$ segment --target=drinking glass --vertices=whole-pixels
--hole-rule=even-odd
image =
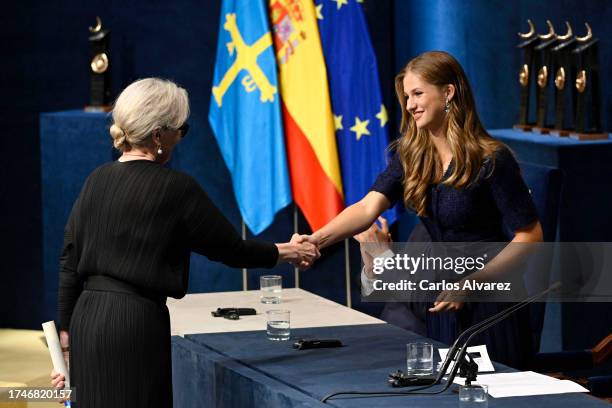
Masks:
[[[267,316],[267,338],[270,340],[280,341],[289,340],[290,336],[290,311],[286,310],[270,310],[266,312]]]
[[[433,374],[433,347],[432,343],[420,342],[407,343],[407,375],[424,376]]]
[[[488,389],[487,385],[470,385],[468,386],[461,386],[459,390],[459,408],[488,408]]]
[[[282,277],[278,275],[265,275],[260,277],[260,289],[261,293],[260,298],[261,303],[268,304],[277,304],[281,303],[282,281]]]

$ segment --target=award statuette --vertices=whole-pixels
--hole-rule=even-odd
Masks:
[[[516,47],[522,49],[523,56],[518,78],[521,87],[519,117],[518,123],[513,126],[514,128],[526,131],[530,131],[533,125],[529,122],[529,104],[533,73],[534,71],[534,49],[539,43],[540,39],[531,20],[528,18],[529,31],[526,33],[518,33],[519,38],[523,41]]]
[[[599,75],[598,39],[594,38],[589,24],[585,23],[587,30],[587,34],[582,37],[576,37],[577,46],[572,52],[575,63],[575,69],[573,70],[570,84],[573,85],[573,97],[575,109],[574,115],[575,131],[570,134],[570,137],[581,140],[587,140],[608,139],[608,134],[602,132],[600,111],[601,101],[601,85]]]
[[[111,110],[111,77],[109,56],[110,54],[110,30],[103,29],[100,17],[96,17],[96,23],[95,27],[89,27],[90,35],[89,40],[91,53],[90,74],[91,81],[90,96],[90,104],[84,109],[87,111],[104,111],[106,112]]]
[[[552,49],[552,65],[554,76],[555,108],[555,116],[554,127],[550,132],[552,135],[566,137],[571,133],[567,129],[571,128],[571,123],[566,126],[567,119],[565,115],[567,98],[570,94],[570,75],[573,70],[572,63],[571,52],[577,40],[574,36],[570,24],[566,21],[567,31],[565,35],[558,35],[557,39],[560,43]]]
[[[539,133],[544,134],[549,133],[549,127],[547,123],[548,109],[548,99],[552,74],[551,55],[552,48],[557,45],[558,41],[554,28],[550,20],[546,21],[549,30],[547,34],[539,35],[541,42],[535,49],[536,68],[538,69],[536,76],[536,124],[532,131]]]

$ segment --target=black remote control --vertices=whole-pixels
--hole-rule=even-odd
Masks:
[[[321,348],[330,348],[341,347],[343,346],[341,341],[336,339],[300,339],[294,343],[293,347],[300,350],[308,349]]]
[[[252,315],[256,315],[256,310],[252,308],[217,308],[217,310],[210,313],[215,317],[223,317],[228,318],[232,320],[237,320],[238,316]]]
[[[402,370],[397,370],[396,372],[389,374],[388,383],[393,387],[397,388],[415,386],[420,386],[429,385],[433,384],[436,380],[436,378],[432,376],[408,376],[401,371]]]

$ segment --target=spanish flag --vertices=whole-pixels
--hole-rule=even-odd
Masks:
[[[335,136],[335,131],[328,90],[326,68],[318,30],[313,2],[305,0],[270,0],[271,22],[273,26],[273,38],[280,75],[280,84],[284,124],[290,176],[294,200],[300,208],[313,231],[322,227],[344,208],[342,182]]]

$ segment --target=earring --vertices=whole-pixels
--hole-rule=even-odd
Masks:
[[[450,109],[450,105],[449,100],[446,100],[446,102],[444,108],[445,113],[449,113]]]
[[[158,147],[157,154],[159,155],[163,154],[163,151],[160,144]]]

